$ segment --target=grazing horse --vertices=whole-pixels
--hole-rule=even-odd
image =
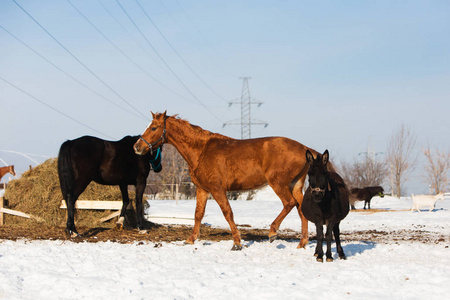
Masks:
[[[380,186],[369,186],[371,187],[359,188],[355,188],[351,189],[351,193],[353,197],[357,200],[364,201],[364,209],[366,209],[366,204],[368,205],[368,209],[370,209],[370,202],[373,197],[377,195],[381,197],[384,197],[384,189]],[[354,203],[351,203],[351,209],[355,209]]]
[[[16,176],[16,173],[14,169],[14,165],[9,165],[11,166],[0,167],[0,179],[1,181],[2,177],[8,173],[9,173],[14,176]]]
[[[175,116],[167,116],[165,111],[164,113],[153,114],[153,119],[140,138],[134,146],[136,154],[144,155],[155,147],[159,147],[166,142],[173,145],[189,165],[190,176],[197,189],[197,200],[195,214],[195,224],[191,235],[185,242],[192,245],[199,235],[201,221],[204,215],[207,199],[210,193],[219,205],[230,227],[234,242],[231,250],[242,250],[241,237],[234,221],[232,210],[226,195],[226,191],[238,191],[255,189],[265,185],[269,184],[281,200],[284,206],[281,212],[270,226],[269,235],[270,241],[275,241],[280,224],[295,205],[301,218],[302,228],[302,238],[298,247],[303,248],[308,242],[308,224],[302,213],[300,208],[303,198],[302,190],[307,173],[308,165],[305,158],[305,154],[308,147],[290,139],[282,137],[272,137],[238,140],[205,130]]]
[[[328,149],[322,155],[318,153],[315,159],[310,151],[306,151],[306,158],[310,166],[308,171],[309,181],[309,186],[306,190],[301,208],[306,218],[315,224],[317,236],[317,243],[315,251],[316,260],[323,263],[323,251],[322,247],[324,235],[323,232],[323,225],[326,225],[326,232],[325,236],[327,245],[326,258],[327,263],[333,261],[331,253],[332,232],[334,234],[337,252],[341,260],[346,258],[340,242],[340,229],[339,227],[340,221],[346,217],[349,211],[349,192],[342,178],[333,170],[333,166],[328,164],[329,156]]]
[[[79,196],[92,181],[105,185],[119,185],[122,196],[123,204],[117,226],[122,229],[127,207],[129,203],[128,189],[128,185],[135,185],[136,191],[136,202],[137,224],[138,229],[141,229],[143,225],[143,215],[142,200],[147,178],[151,168],[156,172],[160,172],[162,168],[161,163],[161,147],[156,151],[144,156],[136,155],[133,150],[133,146],[140,136],[127,136],[118,141],[107,141],[91,136],[84,136],[77,139],[64,142],[61,146],[58,158],[58,172],[62,194],[66,202],[68,215],[66,227],[66,234],[73,237],[78,235],[74,222],[75,203]]]

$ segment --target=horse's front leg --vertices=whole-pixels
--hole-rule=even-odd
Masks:
[[[143,202],[143,196],[146,185],[146,181],[139,183],[136,186],[136,207],[137,225],[137,229],[140,230],[144,229],[144,221]]]
[[[242,250],[242,247],[240,234],[234,221],[234,218],[232,210],[229,202],[226,195],[226,191],[222,189],[222,191],[211,192],[216,201],[220,207],[224,216],[228,223],[234,240],[233,246],[231,250],[234,251]]]
[[[120,215],[116,225],[119,230],[122,230],[124,226],[124,223],[126,211],[129,204],[128,187],[129,186],[125,185],[121,184],[123,185],[119,185],[122,196],[122,199],[123,203]]]
[[[326,260],[327,262],[331,262],[333,261],[331,249],[332,243],[332,236],[333,232],[334,224],[333,222],[327,222],[326,230],[326,234],[325,236],[327,245],[326,256]]]
[[[316,229],[316,235],[317,243],[315,251],[314,256],[316,256],[316,260],[319,262],[323,262],[323,223],[321,222],[317,222],[315,223]]]
[[[339,229],[340,222],[339,222],[334,225],[333,231],[335,239],[337,252],[339,256],[340,259],[346,259],[343,249],[341,245],[340,236],[340,227]]]
[[[197,198],[195,214],[195,221],[193,230],[191,236],[184,242],[188,244],[193,244],[196,239],[198,238],[200,229],[201,221],[204,215],[206,206],[207,199],[210,193],[206,191],[198,187],[197,186],[196,198]]]

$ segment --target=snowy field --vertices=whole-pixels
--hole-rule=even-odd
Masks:
[[[184,245],[180,242],[155,244],[137,241],[133,244],[101,243],[75,243],[59,241],[0,241],[0,299],[320,299],[437,299],[447,299],[450,289],[450,250],[447,242],[434,243],[408,242],[376,243],[371,241],[342,242],[348,260],[318,263],[313,256],[315,241],[310,242],[305,249],[296,249],[299,240],[267,242],[242,241],[246,248],[239,252],[230,251],[232,244],[231,235],[230,240],[221,242],[198,240],[195,245]],[[341,223],[341,231],[380,230],[386,231],[403,229],[420,230],[450,236],[450,198],[437,202],[435,211],[410,212],[411,202],[409,198],[396,199],[388,197],[382,198],[374,197],[371,208],[386,209],[390,211],[377,213],[353,212]],[[267,228],[281,210],[281,203],[269,191],[260,193],[255,201],[231,201],[237,225],[249,224],[254,228]],[[150,216],[172,216],[193,218],[196,201],[164,201],[152,200],[148,211]],[[204,222],[216,227],[229,227],[215,201],[208,201]],[[300,230],[300,222],[297,212],[292,211],[282,224],[281,230],[286,229]],[[309,232],[315,232],[315,226],[310,223]],[[337,257],[333,243],[333,256]],[[357,208],[364,204],[359,201]]]

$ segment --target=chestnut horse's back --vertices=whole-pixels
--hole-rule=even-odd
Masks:
[[[221,138],[211,138],[208,142],[198,164],[195,168],[195,176],[201,178],[207,179],[216,178],[216,186],[226,186],[226,190],[249,190],[276,181],[282,181],[282,185],[289,185],[305,168],[306,163],[305,154],[308,148],[302,144],[290,139],[282,137],[270,137],[240,140],[225,137]]]

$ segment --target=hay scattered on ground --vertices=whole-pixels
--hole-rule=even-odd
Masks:
[[[46,161],[40,165],[22,174],[21,178],[10,182],[5,193],[4,197],[8,204],[8,208],[26,213],[43,219],[43,222],[51,226],[65,226],[67,213],[65,209],[60,208],[62,198],[57,170],[57,159],[53,158]],[[105,186],[92,182],[78,199],[85,200],[122,200],[121,193],[118,186]],[[96,226],[99,219],[108,215],[111,211],[99,210],[101,211],[87,210],[77,210],[75,220],[77,226],[84,226],[91,227]],[[15,224],[23,226],[36,224],[35,220],[5,214],[5,223],[10,225]],[[129,193],[131,199],[135,199],[135,193],[133,191]]]

